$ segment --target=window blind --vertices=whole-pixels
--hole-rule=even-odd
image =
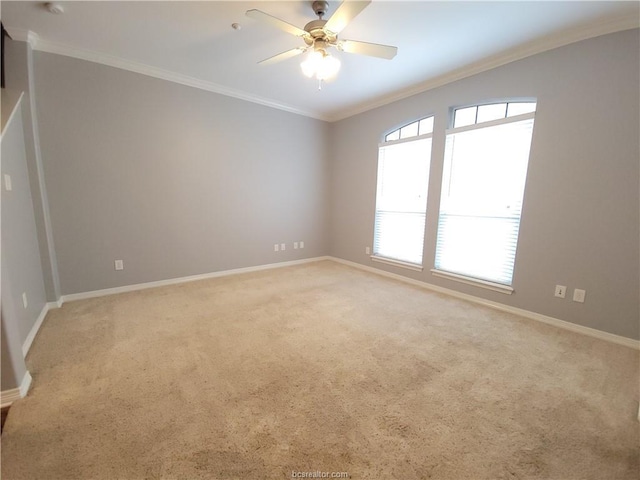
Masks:
[[[422,266],[431,147],[431,137],[385,145],[379,147],[378,172],[373,251],[374,255],[381,257]]]
[[[479,125],[454,129],[447,133],[435,262],[435,269],[506,285],[512,284],[525,183],[534,121],[533,113],[493,122],[486,126]]]

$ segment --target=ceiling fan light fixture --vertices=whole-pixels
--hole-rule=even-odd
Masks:
[[[269,65],[309,51],[307,57],[301,64],[301,68],[304,75],[319,80],[319,90],[324,80],[330,79],[336,75],[340,68],[340,61],[327,53],[327,49],[333,47],[345,53],[365,55],[390,60],[397,54],[397,47],[344,39],[338,40],[338,34],[373,0],[343,1],[328,21],[323,19],[327,11],[328,2],[317,0],[312,3],[313,9],[318,18],[307,23],[303,29],[256,9],[247,10],[246,16],[269,24],[303,40],[305,46],[294,48],[263,60],[257,63],[264,65]]]
[[[321,50],[314,50],[309,53],[306,60],[301,63],[301,68],[304,75],[310,78],[314,77],[319,80],[326,80],[331,78],[336,75],[340,68],[340,61],[334,57]]]
[[[341,65],[339,60],[335,57],[327,54],[327,55],[323,57],[323,60],[319,67],[317,71],[316,76],[318,80],[325,80],[329,79],[333,77],[337,74],[339,70]]]
[[[314,76],[318,67],[322,61],[322,53],[318,51],[311,51],[307,56],[307,58],[300,64],[302,71],[304,75],[310,78]]]

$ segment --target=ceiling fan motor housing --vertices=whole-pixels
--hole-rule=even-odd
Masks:
[[[304,29],[309,35],[304,37],[305,43],[309,46],[313,46],[315,50],[324,49],[330,45],[335,45],[337,40],[337,35],[324,28],[328,20],[323,20],[322,17],[326,14],[328,7],[328,2],[317,0],[312,3],[312,7],[315,13],[320,18],[317,20],[313,20],[305,25]]]

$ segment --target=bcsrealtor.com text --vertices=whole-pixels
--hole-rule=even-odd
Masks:
[[[291,476],[293,478],[349,478],[348,472],[337,472],[315,471],[292,471]]]

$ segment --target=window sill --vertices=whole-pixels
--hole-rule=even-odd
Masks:
[[[422,272],[423,270],[423,266],[411,263],[379,256],[371,255],[370,259],[376,262],[383,263],[404,268],[411,270]]]
[[[431,273],[435,276],[455,281],[462,283],[479,287],[505,294],[510,295],[514,292],[513,288],[508,286],[474,278],[435,269],[431,269]]]

